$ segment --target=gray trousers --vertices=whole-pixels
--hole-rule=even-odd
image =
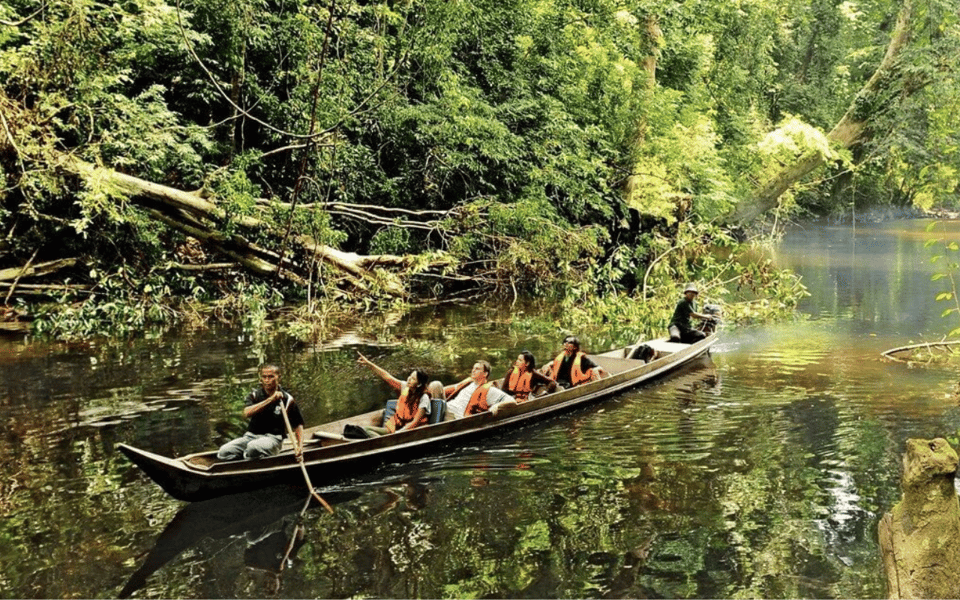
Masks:
[[[236,460],[242,458],[248,459],[268,457],[279,453],[282,443],[282,436],[271,434],[256,434],[247,431],[242,437],[234,439],[220,447],[217,456],[219,460]]]

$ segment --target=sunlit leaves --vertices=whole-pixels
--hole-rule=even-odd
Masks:
[[[829,141],[824,133],[804,122],[795,115],[790,115],[780,123],[779,127],[767,135],[758,145],[758,149],[765,160],[787,165],[802,155],[809,153],[815,153],[829,160],[835,160],[841,157],[831,146]]]
[[[710,120],[702,116],[694,116],[690,124],[677,123],[662,132],[661,136],[644,144],[627,191],[627,201],[642,213],[661,218],[671,224],[676,218],[681,206],[688,204],[693,212],[707,219],[724,214],[735,204],[731,182],[724,166],[724,160],[719,151],[719,140]]]
[[[925,242],[924,247],[929,248],[936,247],[936,253],[929,259],[931,263],[939,265],[939,270],[931,275],[931,281],[945,281],[949,289],[936,293],[935,302],[946,302],[952,305],[941,312],[941,318],[946,318],[952,315],[960,315],[960,296],[958,296],[957,281],[960,270],[960,261],[955,255],[960,252],[960,243],[952,239],[938,238],[932,237]],[[927,234],[931,233],[938,227],[946,229],[944,223],[940,221],[932,221],[926,228]],[[946,336],[951,337],[960,334],[960,327],[952,329]]]

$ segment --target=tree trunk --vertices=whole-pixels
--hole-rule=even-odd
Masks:
[[[882,62],[851,103],[844,115],[826,137],[831,143],[848,148],[864,141],[871,116],[882,107],[882,102],[875,102],[878,96],[884,93],[888,84],[887,80],[895,70],[897,60],[909,40],[911,18],[913,9],[912,0],[904,0],[892,35]],[[749,200],[742,202],[729,220],[733,223],[745,223],[776,207],[782,194],[804,177],[825,164],[825,158],[821,153],[811,152],[798,157],[792,164],[786,166],[778,173],[760,185]],[[912,93],[919,88],[905,88],[903,93]]]
[[[16,267],[0,269],[0,281],[18,280],[25,277],[37,277],[44,276],[64,268],[74,266],[77,262],[77,258],[66,258],[33,265],[29,264],[22,267]]]
[[[646,20],[646,40],[649,47],[649,53],[643,58],[643,65],[648,77],[647,85],[651,89],[656,88],[656,72],[659,60],[662,54],[663,36],[662,30],[659,25],[659,21],[656,15],[650,13]]]
[[[249,216],[231,217],[215,204],[194,193],[187,192],[79,161],[70,160],[63,163],[67,171],[105,186],[126,197],[152,217],[185,234],[196,238],[206,245],[229,257],[254,274],[266,277],[279,276],[305,286],[313,271],[308,264],[280,255],[254,243],[239,235],[227,235],[221,231],[221,224],[231,219],[244,230],[270,232],[270,225],[256,218]],[[317,242],[309,236],[293,234],[289,240],[307,263],[316,262],[332,268],[337,276],[357,291],[369,293],[373,290],[393,296],[404,296],[405,290],[399,277],[382,269],[387,267],[400,270],[411,268],[417,261],[416,257],[389,255],[360,255],[343,251]],[[443,259],[438,259],[433,264],[440,264]]]

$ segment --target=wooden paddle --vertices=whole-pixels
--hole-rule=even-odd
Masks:
[[[301,452],[296,456],[306,483],[311,495],[315,498],[332,514],[334,509],[316,492],[309,477],[301,450]],[[288,416],[285,402],[281,399],[280,404],[281,410],[291,443],[295,453],[297,448],[297,441]]]
[[[279,571],[283,572],[297,540],[297,534],[304,529],[303,520],[304,515],[309,506],[310,497],[308,497],[306,502],[301,510],[299,514],[297,523],[292,534],[284,555],[280,562]]]

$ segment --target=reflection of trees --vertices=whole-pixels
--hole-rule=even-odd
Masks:
[[[731,550],[729,559],[737,575],[737,597],[795,597],[822,596],[825,590],[812,590],[804,585],[804,574],[797,569],[809,568],[817,572],[830,571],[832,567],[824,561],[825,553],[822,540],[814,526],[816,501],[811,496],[812,482],[818,475],[817,471],[808,467],[803,456],[784,443],[782,431],[788,429],[778,422],[781,417],[774,414],[765,422],[757,423],[756,434],[741,445],[746,469],[719,478],[722,489],[719,499],[726,535]]]
[[[94,445],[80,444],[79,454],[83,459],[67,465],[42,460],[45,454],[34,447],[23,452],[19,468],[25,485],[10,498],[0,523],[0,560],[3,564],[2,588],[17,595],[43,597],[98,597],[104,594],[105,566],[122,564],[128,555],[126,544],[148,533],[141,529],[149,526],[149,521],[177,508],[157,493],[142,487],[117,489],[122,476],[130,467],[109,461],[95,462],[92,458],[101,450]],[[73,473],[80,468],[86,477],[78,477]]]
[[[186,505],[180,510],[157,537],[155,544],[120,591],[120,597],[128,597],[152,581],[164,579],[158,573],[182,554],[188,556],[189,574],[175,581],[188,581],[205,597],[233,597],[237,596],[274,597],[282,592],[283,577],[307,539],[306,517],[311,506],[319,506],[303,489],[296,487],[273,487]],[[340,503],[358,496],[357,492],[334,492],[327,495],[331,503]],[[313,537],[325,534],[322,529],[309,532]],[[313,523],[315,527],[329,526],[323,521]]]
[[[875,597],[882,594],[876,576],[879,560],[869,543],[864,551],[864,540],[874,540],[876,523],[869,505],[862,508],[863,497],[873,497],[879,482],[887,479],[883,471],[891,468],[883,456],[886,443],[879,426],[828,401],[800,396],[797,400],[782,407],[772,407],[742,431],[750,431],[750,439],[729,435],[726,444],[739,446],[743,468],[718,478],[719,500],[730,553],[727,559],[737,576],[728,594],[743,597]],[[850,472],[859,474],[856,479],[835,476]]]
[[[290,597],[628,597],[825,596],[874,597],[881,594],[877,557],[872,556],[875,523],[869,512],[891,507],[899,491],[885,486],[896,467],[882,424],[849,408],[842,399],[810,399],[805,391],[848,376],[841,365],[824,375],[822,352],[808,341],[785,345],[791,369],[772,369],[774,363],[748,362],[744,368],[765,379],[749,407],[715,401],[722,370],[710,364],[679,372],[663,383],[633,390],[607,402],[449,454],[451,464],[414,465],[409,479],[372,484],[360,499],[338,508],[334,516],[308,511],[296,567],[284,573],[282,595]],[[116,441],[133,441],[154,449],[207,447],[215,423],[239,424],[235,413],[258,358],[227,358],[219,351],[194,370],[177,370],[196,356],[183,348],[128,360],[148,374],[146,384],[127,398],[108,381],[81,390],[83,398],[53,402],[49,410],[15,399],[4,435],[0,484],[2,587],[28,597],[102,596],[113,594],[179,507],[111,450]],[[147,596],[272,596],[272,574],[246,568],[248,537],[207,538],[178,556],[148,582]],[[278,344],[269,348],[288,366],[288,378],[313,420],[354,412],[357,401],[380,404],[383,391],[358,373],[352,352],[305,352]],[[43,436],[45,416],[76,419],[96,396],[100,407],[150,396],[205,376],[208,395],[201,401],[166,405],[110,426],[78,426]],[[477,348],[505,325],[444,330],[438,318],[434,338],[389,352],[384,359],[398,369],[423,360],[439,369],[478,358],[462,348]],[[861,507],[840,523],[833,522],[841,508],[830,494],[848,489],[859,494]],[[830,479],[833,468],[852,474],[852,482]],[[103,565],[122,565],[115,576],[103,575]],[[175,357],[178,362],[163,374],[160,364]],[[400,467],[374,476],[395,476]]]

